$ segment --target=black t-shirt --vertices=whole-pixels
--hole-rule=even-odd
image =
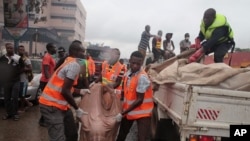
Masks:
[[[1,58],[0,56],[0,83],[2,84],[7,83],[20,81],[20,75],[23,71],[24,70],[24,66],[25,66],[23,61],[20,56],[18,60],[19,61],[15,61],[12,59],[8,59],[4,54]]]

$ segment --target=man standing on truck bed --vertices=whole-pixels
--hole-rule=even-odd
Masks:
[[[215,9],[211,8],[210,8],[205,11],[200,27],[200,31],[198,36],[195,40],[195,45],[192,45],[193,48],[194,46],[197,50],[198,49],[188,60],[189,63],[197,61],[202,55],[207,54],[214,52],[214,62],[216,63],[223,62],[223,59],[225,55],[232,46],[234,46],[233,33],[233,32],[225,16],[220,14],[216,14],[216,13]],[[202,46],[200,43],[205,40],[206,41],[202,43]]]
[[[142,69],[143,59],[143,55],[138,51],[136,51],[131,54],[129,62],[130,62],[130,70],[125,74],[124,79],[122,96],[121,100],[123,100],[123,111],[117,115],[115,117],[116,121],[121,123],[118,136],[116,141],[124,141],[134,121],[138,122],[137,123],[138,131],[138,139],[139,141],[143,141],[150,140],[150,129],[151,114],[153,107],[153,102],[152,95],[153,93],[151,83],[146,72]]]
[[[150,50],[149,41],[151,37],[154,37],[154,35],[150,34],[150,26],[148,25],[145,26],[145,31],[142,32],[144,33],[142,33],[140,42],[138,46],[138,51],[140,51],[144,57],[143,59],[145,58],[147,49],[148,47],[149,51],[150,52],[151,52]]]

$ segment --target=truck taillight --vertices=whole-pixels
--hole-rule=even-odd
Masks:
[[[204,136],[200,135],[202,136],[196,135],[190,135],[189,141],[215,141],[215,138],[211,136]]]
[[[215,141],[214,137],[210,136],[200,136],[200,137],[199,141]]]

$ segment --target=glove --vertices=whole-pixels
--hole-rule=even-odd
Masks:
[[[194,53],[194,54],[189,57],[188,62],[189,63],[195,62],[196,61],[201,58],[202,55],[204,55],[204,52],[202,48],[201,48]]]
[[[122,118],[123,117],[121,113],[120,113],[115,116],[115,120],[118,122],[121,122]]]
[[[89,85],[89,89],[90,88],[97,83],[95,81],[93,82]]]
[[[84,115],[88,115],[88,112],[83,111],[81,108],[77,108],[79,109],[75,110],[76,114],[76,117],[80,118]]]
[[[89,89],[80,89],[80,95],[84,96],[86,93],[90,94],[91,93]]]

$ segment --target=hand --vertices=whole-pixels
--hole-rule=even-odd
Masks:
[[[121,122],[122,118],[123,117],[121,113],[118,114],[114,117],[117,122]]]
[[[97,83],[95,81],[93,82],[89,85],[89,89],[90,88]]]
[[[86,93],[90,94],[91,93],[89,89],[80,89],[80,95],[84,96]]]
[[[81,108],[77,108],[79,109],[75,110],[76,114],[76,117],[80,118],[84,115],[88,115],[88,112],[83,111]]]

